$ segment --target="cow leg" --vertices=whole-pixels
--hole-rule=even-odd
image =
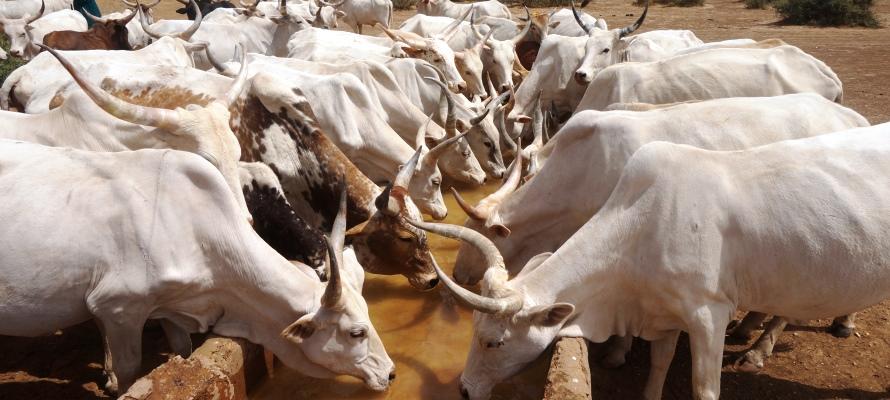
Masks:
[[[617,368],[625,364],[626,360],[626,355],[631,349],[633,341],[633,336],[629,335],[625,336],[614,336],[608,345],[607,351],[601,362],[602,366],[610,369]]]
[[[193,348],[191,339],[189,333],[171,321],[166,319],[161,319],[160,323],[169,344],[173,352],[185,358],[190,356]]]
[[[735,308],[719,304],[713,304],[700,307],[689,317],[688,328],[693,363],[692,368],[692,378],[694,398],[698,400],[715,400],[719,399],[723,351],[726,331],[726,327]]]
[[[680,331],[675,331],[662,338],[651,342],[650,351],[650,369],[649,374],[644,392],[644,398],[648,400],[661,400],[663,387],[671,361],[674,355]]]
[[[766,314],[757,312],[748,312],[741,322],[732,329],[729,335],[731,339],[747,343],[750,339],[752,335],[752,331],[758,328],[763,323],[767,316]]]
[[[774,346],[777,341],[779,336],[785,328],[787,324],[787,319],[775,315],[769,322],[761,335],[752,347],[739,358],[735,363],[735,368],[740,371],[750,373],[757,373],[761,371],[764,366],[764,362],[772,353]]]
[[[113,318],[96,317],[102,334],[105,350],[105,372],[108,379],[106,389],[113,394],[123,394],[137,378],[141,367],[141,339],[144,319],[137,321],[117,321]]]
[[[835,318],[832,323],[828,330],[833,336],[840,338],[846,338],[852,335],[855,328],[855,313],[853,313],[848,315],[840,317]]]

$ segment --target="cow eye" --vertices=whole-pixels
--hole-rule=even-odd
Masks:
[[[441,184],[441,179],[437,178],[433,178],[431,181],[434,186],[440,186]]]
[[[490,148],[488,149],[492,148],[492,144],[491,143],[486,141],[486,142],[483,143],[485,147]]]
[[[499,341],[494,342],[494,341],[486,343],[486,347],[490,349],[493,348],[498,348],[504,345],[504,344],[503,340]]]
[[[602,52],[603,54],[608,53],[609,53],[610,49],[608,48],[606,48],[602,50]]]
[[[350,336],[353,338],[363,338],[367,335],[367,331],[363,328],[358,328],[360,329],[355,329],[351,331],[350,332]]]

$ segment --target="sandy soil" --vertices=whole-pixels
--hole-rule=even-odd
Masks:
[[[857,335],[847,339],[836,339],[823,331],[830,321],[817,321],[810,327],[792,327],[779,341],[774,354],[761,375],[736,374],[728,367],[724,369],[722,396],[727,399],[833,399],[837,398],[874,399],[890,398],[890,302],[885,302],[859,314]],[[652,7],[644,29],[691,29],[705,41],[735,38],[780,38],[822,59],[838,73],[845,85],[845,104],[864,114],[873,124],[890,120],[890,29],[817,28],[781,25],[771,10],[746,10],[737,0],[708,0],[705,7],[694,8]],[[102,350],[99,334],[91,322],[46,337],[29,339],[0,337],[0,399],[90,399],[103,397]],[[606,370],[592,363],[594,398],[635,398],[640,396],[648,367],[648,346],[637,342],[626,366],[616,370]],[[665,390],[665,398],[690,398],[690,360],[688,342],[683,338],[677,351]],[[594,16],[606,18],[610,26],[617,27],[632,22],[641,9],[628,5],[632,0],[596,0],[585,9]],[[146,329],[144,341],[146,371],[164,360],[169,355],[160,328]],[[875,0],[875,10],[884,25],[890,25],[890,0]],[[157,9],[157,18],[180,17],[172,11],[181,6],[172,0],[165,0]],[[115,1],[99,0],[105,13],[122,8]],[[725,353],[728,361],[745,346],[730,345]],[[394,18],[397,24],[412,15],[414,11],[399,11]],[[593,358],[599,349],[596,345],[592,350]]]

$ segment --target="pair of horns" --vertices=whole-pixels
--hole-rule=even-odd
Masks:
[[[130,15],[122,19],[113,20],[105,17],[98,17],[91,14],[83,8],[83,13],[90,19],[95,22],[104,24],[110,22],[117,22],[123,25],[127,24],[136,16],[139,11],[138,9],[133,10]],[[139,1],[137,0],[137,5]]]
[[[619,37],[627,36],[637,30],[643,23],[649,10],[649,0],[646,0],[643,13],[641,15],[634,23],[619,30]],[[578,24],[586,34],[591,35],[592,27],[584,23],[574,4],[574,0],[571,3],[571,8],[575,19]],[[582,1],[582,7],[584,7],[586,3]]]
[[[200,27],[203,17],[200,9],[195,1],[192,0],[187,3],[191,5],[195,11],[196,17],[191,26],[184,31],[177,34],[165,34],[157,32],[142,19],[140,17],[140,23],[144,31],[150,36],[156,39],[166,36],[179,38],[185,41],[189,41],[193,35],[197,32]],[[181,2],[183,0],[176,0]]]
[[[178,111],[137,105],[126,102],[108,93],[88,80],[63,56],[55,50],[41,44],[36,45],[51,53],[70,74],[74,80],[82,89],[97,105],[108,113],[122,120],[135,124],[156,127],[175,132],[183,127],[183,122]],[[237,100],[246,83],[247,77],[247,70],[246,57],[244,57],[239,75],[226,95],[225,106],[230,107]]]
[[[513,44],[518,44],[529,32],[531,28],[532,24],[532,20],[531,15],[529,9],[525,6],[523,6],[526,14],[526,24],[522,31],[511,40],[515,43]]]
[[[430,223],[421,221],[407,220],[412,225],[426,231],[465,242],[477,248],[483,256],[488,267],[484,282],[492,286],[492,292],[507,292],[505,297],[495,298],[479,295],[458,285],[440,268],[433,258],[433,265],[439,278],[444,284],[447,290],[453,294],[458,301],[478,311],[491,314],[510,315],[517,313],[522,307],[523,302],[521,296],[517,293],[504,287],[509,274],[504,265],[503,259],[495,245],[484,236],[477,232],[461,226],[439,223]]]
[[[470,205],[459,193],[455,188],[451,188],[453,196],[458,204],[467,215],[472,219],[484,223],[488,223],[499,205],[511,194],[519,187],[521,181],[523,152],[517,149],[516,157],[511,166],[507,178],[499,189],[482,200],[475,206]],[[521,142],[517,145],[521,149]]]

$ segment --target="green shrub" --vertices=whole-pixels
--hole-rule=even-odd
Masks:
[[[393,5],[394,9],[399,10],[403,10],[412,8],[417,2],[417,0],[393,0]]]
[[[0,85],[2,85],[5,80],[10,73],[17,68],[25,63],[25,62],[18,58],[14,58],[10,56],[7,60],[0,60]],[[4,50],[8,50],[9,44],[5,35],[0,35],[0,45]]]
[[[778,0],[774,5],[777,11],[783,18],[783,22],[791,24],[809,24],[823,26],[838,26],[845,25],[849,26],[878,27],[878,22],[871,10],[872,0]]]
[[[672,6],[690,7],[693,6],[701,6],[704,4],[704,0],[651,0],[650,4],[660,4]],[[633,4],[641,6],[645,4],[645,0],[635,0]]]
[[[776,0],[745,0],[746,8],[753,9],[765,9],[769,5],[774,4]]]

